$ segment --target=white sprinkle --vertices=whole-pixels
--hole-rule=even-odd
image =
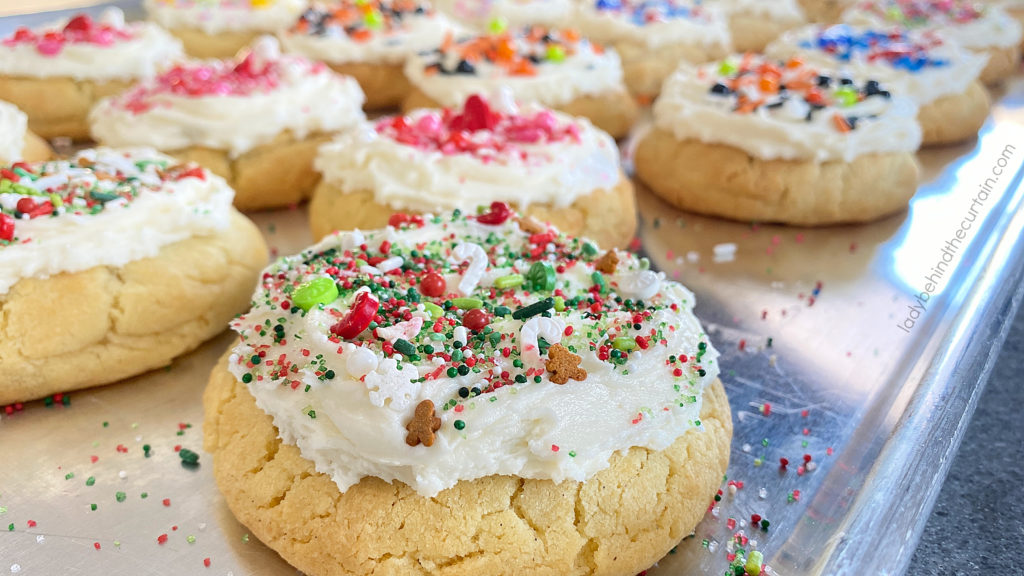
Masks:
[[[21,568],[20,564],[14,563],[16,564],[12,564],[10,568],[10,572],[13,574],[21,572]]]
[[[44,543],[45,541],[45,536],[41,534],[36,536],[36,542],[40,544]]]
[[[734,261],[737,249],[737,245],[734,243],[724,243],[722,244],[718,244],[713,247],[713,262],[718,263]]]
[[[689,251],[686,256],[688,261],[691,263],[695,263],[699,261],[700,257],[699,253],[695,251]]]
[[[742,447],[742,451],[745,453],[750,453],[752,448],[750,444],[749,443],[745,443]]]
[[[762,500],[767,498],[767,489],[763,487],[761,489],[760,487],[758,494],[760,499],[762,499]]]
[[[118,475],[120,479],[125,479],[127,476],[127,472],[124,470],[120,470],[122,471],[119,471]]]
[[[707,550],[711,553],[715,553],[717,551],[718,545],[718,541],[716,540],[710,540],[708,544]]]

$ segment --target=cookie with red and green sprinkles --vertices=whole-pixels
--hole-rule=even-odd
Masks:
[[[981,75],[982,82],[989,85],[1001,83],[1016,71],[1021,56],[1022,26],[999,5],[982,3],[972,0],[858,0],[843,13],[842,21],[850,24],[872,26],[899,26],[918,31],[930,31],[950,40],[971,51],[988,56],[988,62]]]
[[[465,37],[448,35],[436,49],[419,53],[408,60],[404,70],[413,90],[403,103],[403,110],[407,112],[417,108],[456,107],[473,94],[492,95],[506,90],[517,101],[533,102],[571,114],[586,117],[598,127],[617,138],[626,136],[636,117],[638,109],[626,90],[621,62],[617,53],[583,37],[574,29],[536,26],[506,28],[499,27],[488,33]]]
[[[631,575],[655,562],[697,524],[727,465],[731,425],[714,348],[693,312],[694,295],[630,253],[605,250],[549,226],[523,220],[502,203],[471,214],[456,212],[440,216],[396,214],[387,229],[337,234],[266,269],[250,310],[231,323],[240,338],[213,373],[205,396],[207,449],[214,453],[215,477],[234,514],[287,560],[310,575],[368,573],[382,566],[459,564],[487,574],[516,574],[555,570],[568,574],[601,573]],[[286,492],[293,505],[264,505],[246,495],[257,485],[264,495]],[[599,502],[610,497],[625,504],[606,510]],[[326,508],[305,500],[315,494],[329,503]],[[446,544],[436,542],[438,530],[446,534]],[[536,533],[548,535],[540,546]]]
[[[221,331],[229,319],[243,308],[258,272],[266,259],[266,247],[254,225],[231,208],[232,191],[223,180],[194,164],[182,163],[149,149],[120,150],[102,148],[85,150],[66,160],[0,165],[0,314],[6,319],[0,326],[0,404],[33,399],[126,378],[163,365]]]

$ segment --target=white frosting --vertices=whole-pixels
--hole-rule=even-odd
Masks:
[[[954,41],[961,46],[976,50],[994,47],[1010,47],[1021,43],[1022,33],[1021,24],[1013,18],[1000,6],[985,4],[982,16],[972,21],[960,23],[950,18],[934,15],[928,23],[912,25],[913,29],[933,30]],[[900,20],[887,20],[883,15],[886,8],[897,4],[892,0],[872,0],[868,2],[859,2],[843,13],[842,20],[850,24],[871,26],[904,25]],[[935,0],[922,0],[923,5]],[[874,10],[868,9],[868,5],[876,6]]]
[[[490,94],[501,88],[507,88],[515,99],[522,102],[536,102],[549,107],[558,107],[583,96],[596,96],[624,91],[622,66],[617,53],[612,50],[599,51],[585,38],[576,46],[577,51],[560,62],[545,61],[535,65],[537,74],[516,76],[509,75],[505,69],[490,62],[482,61],[475,63],[476,75],[463,75],[427,74],[424,69],[427,62],[436,62],[436,56],[419,54],[410,57],[405,66],[405,73],[411,84],[444,107],[456,107],[472,94]],[[520,37],[514,42],[525,42]],[[447,63],[454,68],[455,62]]]
[[[27,132],[27,115],[11,103],[0,101],[0,162],[11,162],[21,160]]]
[[[325,35],[319,36],[287,31],[278,34],[285,51],[301,54],[310,58],[334,64],[357,62],[396,64],[403,63],[410,56],[418,52],[435,48],[440,45],[446,34],[457,30],[456,26],[439,13],[425,15],[408,14],[404,17],[399,27],[382,33],[374,32],[367,40],[359,41],[353,40],[339,27],[328,27]]]
[[[370,126],[344,134],[328,145],[321,147],[314,167],[324,175],[325,181],[347,191],[368,190],[373,192],[375,201],[395,209],[423,212],[449,211],[457,208],[466,211],[497,201],[513,201],[522,209],[533,203],[568,206],[578,198],[600,189],[612,189],[620,179],[618,151],[612,138],[594,127],[585,119],[556,114],[560,123],[575,123],[579,128],[580,142],[547,142],[517,145],[515,151],[488,160],[469,154],[446,154],[405,145],[380,134]],[[411,114],[411,124],[428,115],[437,115],[435,111],[419,110]]]
[[[765,53],[771,57],[784,60],[796,56],[813,65],[835,70],[861,80],[874,79],[884,83],[897,93],[911,99],[921,107],[945,96],[963,94],[971,84],[978,79],[988,60],[988,56],[962,49],[950,40],[928,50],[927,54],[930,59],[945,61],[945,66],[929,66],[915,72],[894,66],[884,59],[867,60],[862,53],[858,53],[848,61],[842,61],[824,51],[814,48],[818,34],[827,27],[812,25],[787,32],[765,49]],[[859,34],[872,30],[883,32],[885,28],[878,29],[838,25],[837,29]],[[928,40],[919,32],[910,32],[912,40],[916,39],[927,46]]]
[[[240,381],[251,378],[248,388],[259,407],[271,416],[283,441],[294,445],[343,491],[367,476],[403,482],[427,498],[459,482],[494,475],[512,475],[525,478],[584,481],[608,466],[611,455],[635,446],[661,451],[698,424],[703,389],[718,376],[717,353],[709,344],[700,365],[707,372],[702,376],[689,365],[676,378],[667,364],[670,355],[688,354],[691,363],[705,334],[693,313],[694,296],[679,284],[664,281],[664,275],[641,269],[631,255],[608,280],[611,286],[630,285],[619,293],[632,299],[648,293],[647,302],[662,307],[674,303],[679,311],[659,308],[640,332],[662,325],[665,344],[652,340],[648,349],[631,351],[625,366],[615,368],[589,349],[587,332],[596,329],[575,309],[546,320],[537,316],[525,322],[508,317],[493,319],[489,327],[505,335],[504,346],[543,335],[566,346],[575,346],[587,373],[585,380],[555,385],[544,372],[541,381],[507,385],[460,403],[461,408],[443,409],[461,387],[479,386],[489,374],[473,372],[449,379],[433,361],[403,362],[400,371],[395,359],[347,341],[337,344],[325,338],[330,326],[351,307],[352,295],[304,314],[285,314],[285,345],[273,344],[272,335],[258,336],[249,326],[278,324],[282,310],[264,305],[265,291],[257,290],[256,307],[231,325],[244,336],[230,360],[230,369]],[[331,236],[309,250],[317,251],[390,241],[393,246],[411,249],[419,242],[440,239],[441,231],[430,224],[425,229]],[[430,398],[442,423],[432,447],[406,445],[406,427],[418,402]],[[446,228],[465,244],[481,246],[490,233],[507,234],[514,225],[494,226],[454,223]],[[568,294],[579,293],[591,285],[592,264],[577,266],[558,276]],[[261,348],[269,361],[284,356],[295,363],[284,381],[269,378],[267,361],[252,369],[247,361]],[[497,366],[489,371],[517,374],[530,367],[543,368],[543,364],[525,353],[523,369],[495,350]],[[631,311],[604,313],[598,327],[632,323]],[[491,263],[480,284],[484,289],[515,263]],[[301,255],[267,269],[274,277],[281,270],[290,280]],[[333,370],[334,378],[324,381],[303,359],[323,355],[322,372]],[[564,325],[575,328],[571,336],[555,331]],[[466,338],[465,328],[459,326],[453,337]],[[456,419],[466,423],[462,431],[454,426]],[[490,362],[486,346],[480,358]],[[449,286],[458,284],[458,274],[450,279]]]
[[[683,65],[667,80],[653,110],[655,125],[672,133],[680,140],[691,139],[736,147],[755,157],[765,160],[849,161],[866,154],[886,152],[915,152],[920,145],[921,129],[916,120],[917,107],[910,99],[900,96],[889,98],[871,97],[842,110],[844,115],[856,116],[862,119],[855,130],[840,134],[833,126],[833,116],[837,109],[829,107],[814,113],[810,122],[803,120],[809,110],[803,100],[790,100],[791,105],[783,106],[784,114],[771,114],[762,107],[752,113],[740,114],[732,111],[732,100],[708,94],[715,81],[718,64],[710,64],[701,69]]]
[[[538,25],[558,27],[574,24],[571,20],[574,2],[570,0],[431,0],[434,6],[458,21],[483,30],[492,20],[499,20],[512,27],[531,25]]]
[[[669,0],[677,10],[697,10],[692,16],[679,16],[639,25],[629,10],[599,10],[595,8],[595,0],[586,0],[577,4],[574,23],[584,35],[596,41],[611,43],[627,42],[653,49],[673,45],[699,45],[718,48],[725,52],[731,45],[728,22],[723,13],[713,5],[705,5],[689,0]]]
[[[100,148],[81,151],[75,158],[85,158],[96,162],[101,169],[103,165],[115,166],[138,176],[145,185],[160,186],[157,191],[144,187],[131,203],[108,202],[104,210],[95,215],[67,213],[57,216],[16,220],[16,236],[32,240],[0,247],[0,294],[6,294],[18,280],[31,277],[43,278],[62,273],[78,272],[97,266],[121,267],[132,261],[155,256],[162,247],[192,237],[212,234],[228,226],[234,192],[224,180],[208,172],[204,179],[186,178],[161,184],[153,175],[140,172],[133,163],[140,160],[161,160],[176,164],[174,160],[150,150],[119,151]],[[78,182],[90,188],[97,180],[90,170],[66,169],[54,180]],[[0,203],[16,203],[18,195],[0,193]]]
[[[19,76],[36,78],[69,77],[79,80],[130,80],[152,77],[162,68],[184,56],[181,42],[156,25],[143,22],[133,22],[124,26],[134,35],[131,39],[119,40],[107,46],[90,43],[66,43],[58,54],[51,56],[41,54],[34,44],[26,43],[11,45],[0,44],[0,75]],[[109,8],[98,21],[115,23],[119,18],[123,24],[123,15],[118,8]],[[41,33],[50,30],[60,30],[68,23],[66,19],[40,27],[34,31]]]
[[[196,29],[211,35],[223,32],[253,31],[260,32],[275,32],[283,29],[290,25],[306,6],[305,0],[268,0],[264,1],[244,0],[144,0],[144,6],[148,16],[162,26],[172,29]]]
[[[357,82],[348,77],[335,74],[323,65],[295,56],[281,56],[276,53],[276,40],[265,38],[253,49],[268,52],[266,58],[280,68],[279,84],[273,90],[243,95],[214,95],[192,96],[163,93],[150,97],[157,105],[137,114],[126,107],[139,90],[146,90],[151,84],[145,83],[121,95],[100,101],[89,116],[92,135],[97,141],[110,146],[150,146],[163,150],[176,150],[196,146],[227,150],[234,158],[253,148],[270,142],[278,135],[288,130],[299,140],[312,133],[333,133],[355,126],[365,118],[361,108],[364,96]],[[226,61],[215,65],[231,67],[234,62]]]

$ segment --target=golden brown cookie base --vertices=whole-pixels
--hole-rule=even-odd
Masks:
[[[784,20],[775,20],[759,15],[744,13],[734,13],[729,18],[729,26],[735,52],[761,52],[768,45],[789,29],[799,26],[804,23],[800,19]]]
[[[17,106],[27,114],[29,130],[44,138],[67,137],[77,140],[88,140],[90,136],[87,116],[92,107],[102,98],[115,95],[127,89],[131,82],[116,80],[101,82],[86,80],[75,80],[67,77],[35,78],[0,76],[0,100],[5,100]]]
[[[185,51],[188,56],[195,58],[213,58],[224,59],[233,57],[240,49],[247,46],[260,36],[271,32],[249,31],[226,31],[211,35],[196,29],[179,28],[167,30],[181,40]]]
[[[714,45],[705,45],[698,43],[679,43],[660,47],[654,52],[644,44],[626,41],[615,42],[615,49],[620,55],[622,63],[625,83],[630,93],[639,99],[648,102],[658,96],[664,81],[683,62],[694,64],[701,64],[721,59],[727,56],[730,52],[726,47]]]
[[[260,272],[267,259],[267,249],[257,227],[239,213],[232,212],[230,227],[214,236],[194,237],[163,247],[155,257],[134,261],[119,268],[102,266],[75,273],[65,273],[43,279],[24,279],[15,284],[7,294],[0,296],[0,406],[115,381],[169,364],[172,359],[224,330],[232,317],[247,307]]]
[[[920,108],[918,115],[918,120],[922,127],[923,137],[922,146],[937,146],[962,142],[974,138],[988,117],[990,106],[990,99],[987,91],[979,81],[973,81],[964,93],[942,97]]]
[[[329,67],[338,73],[352,77],[358,82],[364,93],[366,98],[363,108],[368,111],[385,110],[399,107],[411,90],[411,86],[405,76],[401,64],[375,64],[354,62],[342,64],[327,63]]]
[[[31,131],[27,131],[25,135],[25,142],[22,154],[22,159],[27,162],[34,162],[50,160],[54,158],[54,153],[48,142]]]
[[[571,115],[586,117],[597,127],[617,139],[627,136],[639,113],[637,104],[626,90],[620,92],[608,93],[598,96],[582,96],[566,104],[552,108]],[[402,104],[402,112],[406,113],[419,108],[442,108],[440,104],[414,86]]]
[[[652,565],[691,532],[704,513],[727,467],[732,429],[731,416],[724,390],[718,380],[705,391],[701,419],[705,430],[691,430],[662,452],[636,448],[612,457],[611,466],[584,483],[532,480],[500,475],[462,482],[432,498],[421,497],[400,481],[390,484],[376,478],[366,478],[343,493],[292,445],[282,444],[270,417],[259,409],[248,389],[227,370],[227,354],[213,371],[204,396],[204,448],[213,454],[214,477],[231,511],[252,533],[297,568],[311,576],[385,575],[488,576],[572,576],[588,574],[632,576]]]
[[[852,0],[799,0],[799,3],[808,21],[814,23],[830,24],[839,22],[843,11],[854,1]]]
[[[656,127],[641,140],[635,154],[636,175],[656,194],[679,209],[741,221],[775,222],[809,226],[872,221],[904,209],[916,190],[919,169],[913,153],[872,154],[859,157],[852,162],[766,161],[754,158],[736,147],[705,143],[691,139],[679,141],[669,132]]]
[[[319,174],[313,169],[313,162],[319,146],[331,140],[329,135],[312,134],[301,140],[296,140],[288,131],[278,135],[272,142],[254,148],[235,158],[230,157],[227,151],[201,147],[169,151],[167,153],[183,161],[194,161],[227,180],[235,191],[234,205],[241,210],[250,211],[284,207],[297,204],[309,197],[320,178]]]
[[[615,187],[609,190],[597,190],[576,200],[572,205],[561,208],[549,205],[531,204],[524,213],[538,220],[550,222],[569,235],[587,237],[604,247],[626,248],[636,233],[636,206],[633,185],[623,174]],[[372,191],[361,190],[347,193],[331,183],[321,182],[314,191],[309,207],[310,227],[316,240],[336,230],[373,229],[385,227],[389,218],[396,210],[377,202],[374,198]]]
[[[987,86],[992,86],[1000,84],[1014,74],[1020,68],[1021,52],[1021,45],[1015,45],[1003,48],[995,47],[984,50],[974,50],[980,53],[985,53],[989,55],[989,61],[979,78],[981,82]]]

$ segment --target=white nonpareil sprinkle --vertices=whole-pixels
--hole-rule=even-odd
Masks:
[[[713,260],[715,263],[730,262],[734,260],[737,249],[737,245],[734,243],[724,243],[713,246]]]

